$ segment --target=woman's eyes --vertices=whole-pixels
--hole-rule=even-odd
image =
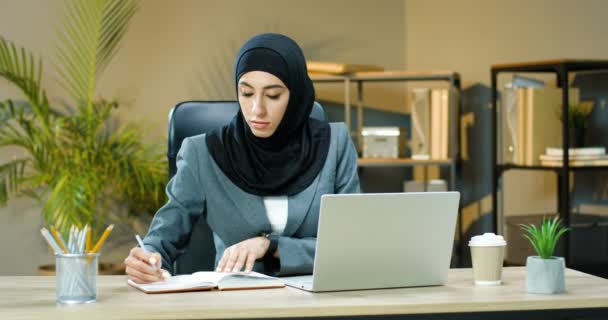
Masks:
[[[275,95],[265,95],[269,98],[273,100],[277,100],[280,96],[282,94],[277,94]],[[242,92],[241,95],[241,96],[245,97],[249,97],[253,96],[253,93],[246,92]]]

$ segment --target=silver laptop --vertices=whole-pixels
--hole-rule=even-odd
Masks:
[[[322,195],[313,275],[282,278],[289,286],[315,292],[403,287],[443,285],[446,281],[451,259],[460,196],[458,192],[427,192],[421,193],[357,194]]]

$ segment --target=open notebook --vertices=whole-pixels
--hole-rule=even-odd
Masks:
[[[252,289],[273,288],[280,288],[285,286],[284,282],[280,279],[267,276],[256,272],[244,273],[243,272],[233,273],[205,272],[201,271],[188,275],[182,275],[174,276],[163,281],[144,284],[137,284],[129,279],[128,284],[146,293],[152,294],[155,293],[163,293],[214,290],[212,289],[225,290]]]

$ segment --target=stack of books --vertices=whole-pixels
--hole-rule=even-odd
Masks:
[[[592,166],[608,166],[608,157],[606,154],[606,149],[603,147],[589,147],[585,148],[569,148],[569,165],[573,167]],[[546,154],[540,155],[541,166],[560,167],[563,165],[563,148],[546,148]]]

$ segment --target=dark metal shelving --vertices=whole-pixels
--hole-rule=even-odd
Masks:
[[[492,100],[492,161],[493,165],[492,184],[492,197],[494,232],[499,230],[499,224],[503,222],[498,220],[498,206],[497,197],[500,177],[506,170],[542,170],[555,172],[558,180],[558,187],[557,198],[559,215],[565,225],[570,226],[571,219],[570,194],[570,172],[574,171],[607,170],[608,166],[571,166],[569,161],[564,161],[562,166],[555,167],[543,166],[527,166],[498,163],[498,144],[497,139],[498,131],[497,82],[499,73],[555,73],[557,78],[557,85],[562,88],[562,114],[568,114],[569,88],[569,73],[574,72],[600,70],[608,70],[608,60],[590,60],[562,59],[558,60],[537,61],[520,63],[492,65],[491,70]],[[569,159],[569,129],[568,117],[564,117],[562,124],[562,137],[563,159]],[[568,232],[564,236],[564,255],[568,264],[570,255],[570,238]]]

